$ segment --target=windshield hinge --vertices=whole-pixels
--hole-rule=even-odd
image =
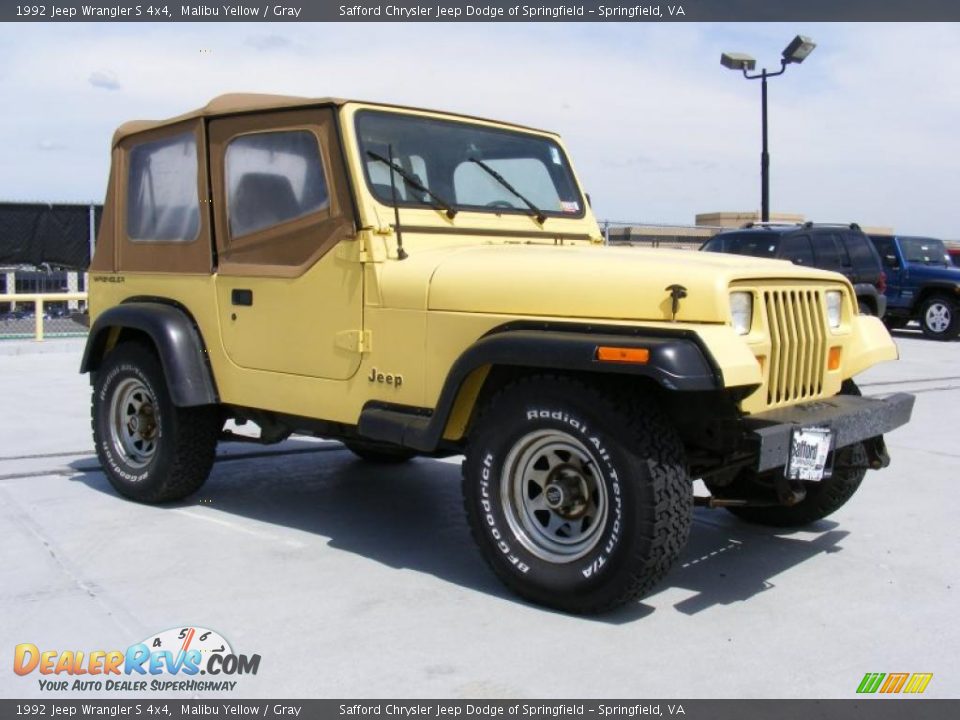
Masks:
[[[337,347],[353,352],[362,353],[369,353],[372,349],[372,339],[370,330],[349,330],[336,333],[335,342]]]
[[[366,244],[361,238],[355,241],[342,242],[337,246],[336,255],[338,259],[354,262],[362,263],[371,262],[370,253],[367,251]]]

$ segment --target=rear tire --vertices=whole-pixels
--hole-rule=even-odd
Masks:
[[[155,503],[182,499],[198,490],[207,479],[215,457],[215,450],[222,423],[219,409],[214,405],[184,408],[173,406],[160,362],[152,349],[138,342],[128,342],[120,345],[107,355],[96,375],[92,397],[92,426],[94,442],[102,468],[111,484],[121,495],[140,502]]]
[[[944,341],[955,339],[960,333],[960,313],[956,304],[951,299],[941,295],[936,295],[925,300],[922,304],[919,319],[922,331],[927,338]]]
[[[684,450],[674,429],[653,405],[606,393],[573,377],[531,376],[504,387],[486,406],[472,431],[463,468],[463,493],[468,522],[485,561],[511,590],[533,602],[573,613],[600,613],[643,596],[668,572],[688,539],[692,515],[692,486],[686,471]]]

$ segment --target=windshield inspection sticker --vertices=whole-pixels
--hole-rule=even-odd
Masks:
[[[818,482],[822,480],[831,444],[831,431],[826,428],[803,428],[794,431],[793,435],[787,472],[787,479]]]
[[[552,162],[556,165],[561,165],[562,163],[559,151],[556,147],[549,147]]]
[[[560,201],[561,210],[565,213],[575,213],[579,212],[580,208],[579,203],[575,201]]]

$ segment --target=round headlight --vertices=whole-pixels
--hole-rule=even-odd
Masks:
[[[741,335],[749,334],[752,325],[753,305],[753,298],[752,293],[746,292],[735,292],[730,295],[731,312],[732,324],[735,331]]]
[[[841,291],[828,291],[825,295],[828,323],[831,328],[835,328],[839,327],[841,319],[842,295]]]

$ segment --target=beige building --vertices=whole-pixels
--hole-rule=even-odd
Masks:
[[[720,231],[742,227],[751,222],[759,222],[761,213],[754,211],[719,211],[696,214],[694,225],[634,224],[608,222],[602,224],[608,244],[672,247],[687,249],[697,249],[708,239]],[[778,224],[801,224],[806,221],[806,216],[798,213],[772,213],[770,222]],[[876,234],[894,234],[894,228],[879,226],[861,226],[865,232]]]

